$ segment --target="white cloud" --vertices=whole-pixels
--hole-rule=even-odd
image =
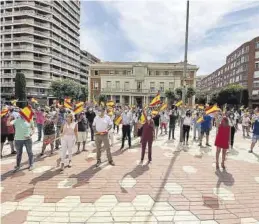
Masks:
[[[124,55],[132,60],[153,61],[161,61],[161,57],[169,58],[172,61],[179,60],[179,58],[183,58],[183,54],[185,27],[186,1],[138,1],[133,3],[130,1],[113,1],[108,4],[104,4],[107,9],[111,7],[117,11],[120,16],[118,21],[121,29],[130,42],[135,48],[135,52],[130,52]],[[258,6],[258,2],[240,1],[190,1],[190,21],[189,44],[192,49],[189,53],[189,63],[197,64],[200,68],[200,74],[211,72],[224,63],[225,58],[234,48],[258,35],[258,28],[255,21],[259,21],[249,18],[243,18],[252,25],[249,30],[243,28],[237,30],[233,33],[224,33],[224,36],[214,36],[215,42],[210,46],[202,46],[202,42],[210,30],[232,24],[236,21],[223,21],[224,16],[232,12],[251,7]],[[215,41],[222,38],[223,42]],[[196,44],[199,48],[195,48]]]

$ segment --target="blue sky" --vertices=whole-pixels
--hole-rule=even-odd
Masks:
[[[186,7],[186,1],[142,1],[85,1],[81,0],[81,25],[80,29],[81,48],[89,51],[104,61],[139,61],[178,62],[183,60],[184,52],[185,19]],[[209,74],[224,64],[227,55],[245,41],[248,41],[259,35],[259,1],[219,1],[206,0],[208,1],[190,1],[190,21],[188,62],[196,65],[200,67],[198,75]]]

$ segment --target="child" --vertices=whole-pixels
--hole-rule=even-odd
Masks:
[[[216,136],[215,145],[217,147],[216,156],[216,169],[219,169],[219,156],[222,148],[222,161],[221,166],[224,170],[225,168],[225,164],[224,164],[226,156],[226,152],[229,147],[230,135],[230,127],[228,121],[229,120],[225,117],[224,117],[221,122],[221,123],[218,128],[218,131]]]

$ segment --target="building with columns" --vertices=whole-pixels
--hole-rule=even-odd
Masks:
[[[93,97],[97,97],[101,94],[106,95],[108,99],[120,104],[133,105],[149,104],[160,89],[161,93],[161,99],[165,98],[165,90],[173,90],[179,87],[182,87],[184,83],[183,76],[183,63],[164,63],[142,62],[101,62],[90,65],[90,79],[88,83],[89,93],[89,100],[93,100]],[[186,86],[196,87],[196,83],[195,79],[198,68],[196,65],[187,64],[187,76],[185,80]],[[194,99],[190,102],[194,104]]]

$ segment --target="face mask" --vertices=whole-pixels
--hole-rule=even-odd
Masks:
[[[147,116],[147,119],[148,121],[151,120],[151,116]]]

